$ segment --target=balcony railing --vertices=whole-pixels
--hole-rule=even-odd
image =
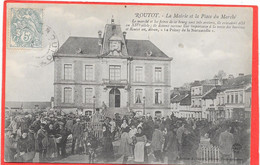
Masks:
[[[127,85],[128,81],[126,79],[114,80],[107,79],[103,79],[103,84],[108,85]]]

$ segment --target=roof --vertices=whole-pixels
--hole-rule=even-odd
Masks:
[[[99,55],[100,53],[100,48],[98,44],[99,39],[98,38],[84,37],[69,37],[65,42],[60,48],[57,53],[58,54],[67,54],[72,55],[76,54],[79,49],[81,50],[81,54],[88,55]],[[126,40],[127,46],[127,51],[129,56],[147,57],[147,52],[151,52],[150,58],[151,57],[155,57],[170,58],[150,41],[148,40]]]
[[[212,88],[212,89],[208,91],[208,92],[203,95],[202,99],[205,99],[203,100],[208,99],[216,99],[217,93],[219,93],[221,91],[220,88]]]
[[[190,93],[190,90],[185,89],[181,88],[175,88],[169,92],[171,93],[170,98],[173,98],[178,95],[184,95],[184,96],[189,93]]]
[[[168,56],[152,43],[151,41],[147,40],[128,40],[126,41],[128,53],[131,56],[147,57],[147,53],[150,52],[151,52],[150,58],[151,57],[158,57],[169,58]]]
[[[172,98],[171,99],[171,103],[180,103],[180,105],[191,105],[191,97],[190,93],[186,94],[182,94],[176,95]]]
[[[172,98],[171,99],[171,103],[176,103],[180,102],[183,98],[185,98],[186,95],[176,95]]]
[[[191,87],[200,86],[202,85],[201,81],[195,81],[191,83]]]
[[[251,92],[252,88],[251,90],[252,87],[250,87],[244,91],[249,92]]]
[[[243,88],[251,84],[252,78],[252,76],[250,75],[244,75],[246,76],[241,76],[234,78],[226,80],[228,81],[221,87],[226,90],[229,89],[234,89]]]
[[[187,106],[191,105],[191,95],[189,94],[187,95],[185,96],[187,97],[185,97],[181,100],[180,105]]]
[[[72,36],[67,39],[59,49],[56,54],[56,56],[63,55],[74,55],[78,54],[80,56],[86,57],[96,55],[96,56],[101,55],[105,55],[109,53],[110,52],[109,47],[109,40],[113,40],[116,39],[121,40],[122,44],[122,55],[124,56],[143,57],[153,57],[170,58],[149,40],[143,40],[125,39],[121,30],[121,29],[120,25],[112,24],[107,24],[105,27],[103,38],[83,37],[78,37]],[[101,49],[100,42],[102,45],[102,51]]]
[[[27,109],[35,109],[35,106],[37,106],[40,108],[38,109],[43,109],[50,108],[51,106],[51,102],[24,102],[10,101],[6,101],[5,103],[5,107],[8,107],[12,109],[16,109],[20,108]]]
[[[99,38],[83,37],[69,37],[65,42],[60,48],[57,53],[62,54],[76,54],[78,49],[80,48],[82,54],[95,55],[99,54],[100,49],[98,43]]]

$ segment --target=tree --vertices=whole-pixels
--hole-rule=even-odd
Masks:
[[[214,79],[220,79],[220,80],[224,78],[224,76],[225,78],[227,74],[225,74],[227,73],[222,70],[217,71],[219,72],[214,76]]]

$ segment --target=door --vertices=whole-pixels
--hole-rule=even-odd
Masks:
[[[109,95],[109,107],[120,107],[120,98],[121,100],[120,95],[120,91],[116,88],[114,88],[110,90]]]

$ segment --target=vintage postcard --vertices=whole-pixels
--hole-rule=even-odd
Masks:
[[[226,164],[249,165],[258,164],[258,93],[257,6],[212,6],[145,4],[108,3],[60,2],[18,2],[6,1],[4,12],[3,89],[2,112],[2,164],[17,163],[55,163],[74,164],[78,163],[135,164],[190,164],[205,165]]]

